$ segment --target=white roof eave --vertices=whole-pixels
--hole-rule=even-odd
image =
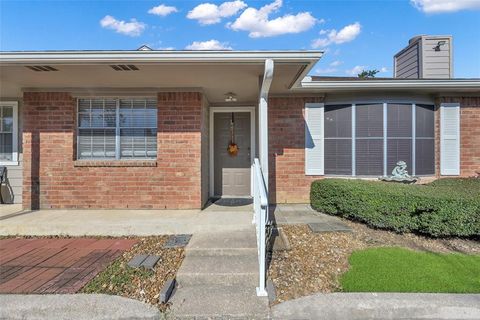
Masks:
[[[333,91],[356,90],[380,90],[384,89],[405,90],[446,90],[469,89],[473,91],[478,90],[480,93],[480,79],[449,79],[427,80],[423,79],[415,80],[365,80],[343,81],[308,81],[308,78],[302,81],[300,85],[294,88],[296,90],[301,90],[322,91],[326,90]]]
[[[45,51],[43,52],[0,52],[0,65],[31,64],[39,63],[46,64],[86,64],[90,63],[94,64],[99,63],[179,63],[230,62],[245,62],[264,63],[266,59],[272,59],[278,62],[290,62],[307,63],[312,64],[319,60],[323,55],[323,51]]]

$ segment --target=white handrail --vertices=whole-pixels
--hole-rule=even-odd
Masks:
[[[256,288],[257,296],[267,296],[268,294],[266,290],[266,246],[267,242],[266,235],[266,229],[268,225],[268,211],[269,207],[268,202],[267,191],[260,163],[258,158],[254,158],[254,173],[254,221],[256,225],[257,240],[259,267],[259,286]]]

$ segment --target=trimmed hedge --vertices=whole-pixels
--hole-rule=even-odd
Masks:
[[[314,209],[328,214],[341,216],[345,218],[362,222],[372,227],[391,230],[401,233],[408,232],[413,232],[436,237],[460,236],[467,237],[480,235],[480,179],[441,179],[427,185],[409,185],[394,183],[347,179],[324,179],[312,182],[311,193],[311,204]]]

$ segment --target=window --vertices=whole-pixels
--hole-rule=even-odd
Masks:
[[[412,104],[388,104],[387,107],[387,174],[390,174],[395,167],[397,162],[401,160],[406,162],[409,173],[412,173],[413,166],[412,161]]]
[[[17,102],[0,102],[0,164],[10,165],[17,164],[18,158],[18,129]]]
[[[361,104],[355,106],[356,113],[355,120],[356,118],[355,126],[356,130],[355,143],[355,155],[356,175],[382,175],[383,171],[383,104]]]
[[[336,105],[334,106],[327,106],[324,111],[325,135],[325,154],[325,174],[348,175],[352,175],[352,155],[351,157],[352,149],[352,129],[351,122],[352,115],[351,111],[352,107],[351,105]]]
[[[145,98],[139,99],[78,99],[78,159],[85,159],[155,159],[157,154],[157,100]]]
[[[401,160],[406,162],[410,175],[433,175],[435,168],[434,163],[434,105],[403,103],[365,103],[360,104],[328,105],[324,107],[324,129],[325,133],[324,156],[324,170],[326,175],[380,176],[385,174],[390,175],[397,162]]]
[[[434,131],[435,133],[434,124],[434,106],[430,105],[416,105],[415,117],[416,121],[415,130],[416,134],[415,141],[415,167],[417,175],[433,175],[435,172],[434,167],[435,154]]]

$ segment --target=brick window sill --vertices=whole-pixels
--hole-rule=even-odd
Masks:
[[[74,163],[74,167],[157,167],[157,160],[75,160]]]

